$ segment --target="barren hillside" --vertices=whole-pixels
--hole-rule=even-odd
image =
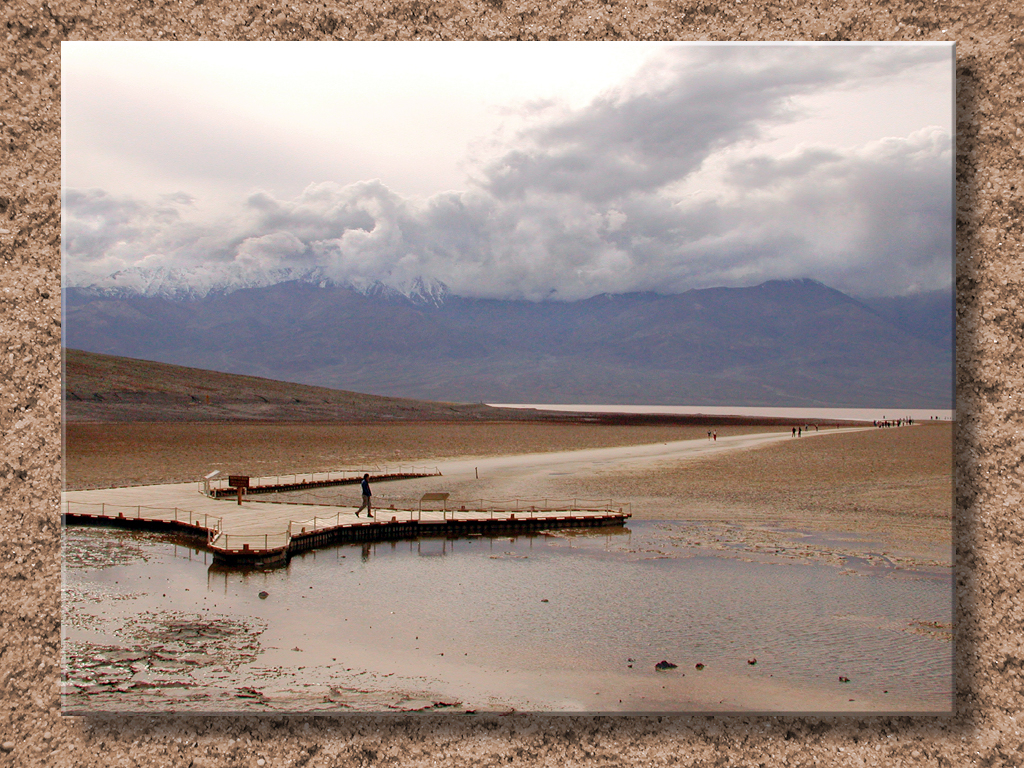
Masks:
[[[353,421],[370,420],[500,420],[531,418],[529,414],[513,410],[492,408],[482,404],[459,404],[384,397],[247,376],[229,374],[174,365],[66,349],[64,363],[65,418],[69,421],[212,421],[239,420]]]

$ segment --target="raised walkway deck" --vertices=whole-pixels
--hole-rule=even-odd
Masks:
[[[609,500],[594,502],[575,500],[522,500],[449,502],[441,509],[411,509],[375,508],[373,519],[355,516],[357,507],[274,503],[245,496],[240,505],[235,498],[216,498],[217,494],[207,494],[203,483],[185,483],[62,492],[62,511],[65,524],[108,526],[130,529],[175,531],[198,538],[219,563],[260,567],[286,564],[291,554],[336,543],[428,536],[524,532],[533,530],[590,526],[621,525],[631,516],[627,505],[615,505]],[[321,481],[315,475],[292,475],[289,484],[299,487]],[[252,478],[253,486],[260,487],[260,478]]]

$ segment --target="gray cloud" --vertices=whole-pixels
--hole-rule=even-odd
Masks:
[[[934,128],[853,149],[805,145],[784,156],[738,155],[710,190],[693,197],[672,197],[665,189],[706,168],[709,157],[794,118],[793,96],[840,88],[866,77],[894,77],[909,68],[948,55],[948,50],[863,46],[837,57],[827,49],[749,48],[679,49],[640,73],[635,80],[572,113],[550,105],[525,107],[537,120],[498,157],[483,163],[469,189],[418,199],[401,197],[380,181],[312,184],[292,200],[262,192],[251,195],[232,213],[218,221],[201,221],[187,195],[166,196],[156,204],[112,197],[100,191],[66,191],[64,198],[64,255],[69,282],[88,285],[121,268],[197,268],[208,278],[220,274],[224,280],[313,269],[329,279],[361,285],[378,280],[400,286],[420,277],[442,280],[457,294],[486,297],[575,299],[605,292],[644,290],[671,292],[714,285],[747,285],[773,278],[812,277],[853,293],[878,295],[949,286],[951,266],[951,137]]]
[[[934,58],[940,52],[926,49],[911,51],[885,47],[853,47],[837,58],[835,49],[728,46],[712,48],[673,48],[622,88],[597,98],[586,109],[525,131],[517,138],[522,145],[484,167],[483,187],[498,197],[519,196],[529,190],[576,194],[595,200],[608,200],[639,191],[654,191],[697,170],[713,151],[761,135],[767,126],[795,118],[790,98],[863,77],[887,77]]]

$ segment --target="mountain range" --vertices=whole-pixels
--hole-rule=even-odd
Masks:
[[[188,293],[125,285],[64,288],[64,345],[76,349],[386,396],[469,403],[494,402],[953,408],[953,299],[948,291],[895,299],[859,300],[812,280],[773,281],[747,288],[712,288],[671,295],[652,293],[606,294],[575,302],[480,299],[451,295],[444,286],[421,281],[399,290],[378,283],[360,288],[305,276],[274,283]]]

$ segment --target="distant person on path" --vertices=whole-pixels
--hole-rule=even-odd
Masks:
[[[708,434],[708,440],[711,441],[712,439],[712,433],[709,429]]]
[[[795,437],[796,437],[797,428],[795,427],[796,426],[792,427],[792,436]]]
[[[371,518],[374,517],[371,511],[371,492],[368,481],[369,477],[368,473],[363,475],[364,476],[361,482],[362,498],[362,504],[356,512],[356,516],[359,517],[361,511],[365,508],[367,512],[367,516]]]
[[[713,434],[713,441],[716,442],[717,442],[717,431],[714,431]]]

